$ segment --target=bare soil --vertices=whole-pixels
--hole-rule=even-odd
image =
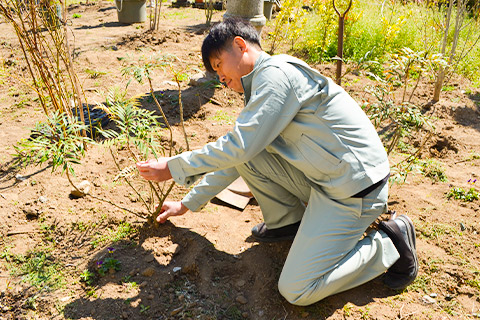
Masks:
[[[471,319],[480,315],[480,201],[464,202],[445,197],[452,186],[468,189],[476,186],[466,183],[470,179],[480,179],[480,91],[464,79],[457,78],[451,81],[451,90],[443,93],[441,102],[423,110],[435,118],[436,133],[424,149],[422,159],[435,159],[441,163],[449,182],[437,182],[419,173],[411,172],[405,184],[391,186],[389,208],[410,216],[416,224],[418,252],[421,265],[418,280],[402,292],[389,291],[378,278],[354,289],[327,298],[309,307],[292,306],[279,295],[276,284],[291,243],[259,244],[251,239],[250,229],[262,220],[261,212],[253,199],[243,212],[218,201],[212,201],[200,212],[173,218],[162,226],[153,226],[144,219],[89,197],[74,199],[69,196],[71,188],[65,176],[47,166],[22,168],[11,166],[13,147],[19,140],[28,138],[35,123],[45,118],[35,99],[35,94],[19,80],[29,77],[15,34],[6,23],[0,22],[0,54],[7,76],[0,78],[0,247],[0,319],[415,319]],[[193,8],[174,8],[164,5],[159,31],[149,32],[147,24],[124,25],[117,22],[116,10],[111,2],[70,5],[67,15],[75,43],[75,67],[90,103],[105,101],[104,93],[115,84],[123,88],[128,80],[121,75],[122,58],[138,58],[156,53],[173,54],[194,74],[202,69],[200,47],[206,31],[204,11]],[[186,128],[192,150],[225,134],[243,105],[242,96],[225,88],[209,88],[184,84],[182,95],[185,109]],[[143,209],[125,183],[112,181],[118,171],[104,147],[90,147],[82,164],[76,167],[76,181],[87,180],[93,183],[92,192],[139,213]],[[48,263],[57,264],[63,283],[57,288],[35,287],[15,272],[13,258],[44,250],[49,253]],[[364,75],[349,75],[342,84],[358,102],[366,99],[365,88],[370,82]],[[168,73],[158,72],[154,79],[155,90],[173,98],[179,92]],[[97,262],[112,257],[120,262],[120,269],[99,276]],[[168,116],[175,125],[176,140],[181,144],[178,110],[165,99],[164,103]],[[427,105],[431,96],[431,85],[423,84],[412,100],[419,105]],[[148,93],[148,86],[131,83],[127,90],[130,96]],[[81,281],[80,274],[87,269],[95,275],[91,286]],[[169,198],[179,200],[189,191],[177,185]],[[317,65],[328,77],[334,74],[334,65]],[[220,21],[224,12],[216,12],[212,21]],[[125,235],[115,238],[125,226],[131,227]],[[99,71],[96,79],[86,69]],[[393,163],[402,157],[392,156]],[[145,102],[147,109],[154,106]]]

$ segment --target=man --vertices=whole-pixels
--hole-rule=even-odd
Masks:
[[[229,88],[244,93],[245,107],[237,119],[233,130],[216,141],[205,145],[202,149],[167,158],[138,163],[139,172],[145,179],[162,181],[172,178],[178,183],[189,186],[200,177],[205,176],[181,202],[165,202],[157,221],[164,222],[171,216],[183,214],[189,210],[198,211],[211,199],[239,176],[245,180],[260,206],[265,222],[254,227],[251,234],[259,241],[269,242],[294,239],[278,283],[280,293],[292,304],[309,305],[333,294],[358,286],[386,272],[384,283],[394,289],[403,289],[415,279],[418,271],[414,227],[409,218],[403,215],[396,219],[381,223],[379,231],[375,230],[362,239],[363,232],[380,215],[385,212],[388,193],[389,164],[385,150],[372,124],[358,105],[344,90],[300,60],[286,55],[270,56],[261,50],[259,37],[252,25],[237,19],[227,19],[212,28],[202,45],[202,57],[207,70],[214,71]]]

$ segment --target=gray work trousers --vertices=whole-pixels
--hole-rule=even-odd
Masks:
[[[267,228],[278,228],[301,220],[300,227],[289,252],[279,279],[278,287],[281,294],[292,304],[305,306],[317,302],[330,295],[353,288],[371,280],[385,272],[400,257],[392,242],[384,232],[375,230],[362,238],[364,232],[377,217],[386,211],[388,194],[388,183],[384,183],[363,198],[331,199],[319,188],[314,188],[304,174],[279,156],[264,151],[249,162],[236,168],[249,187],[260,206]]]

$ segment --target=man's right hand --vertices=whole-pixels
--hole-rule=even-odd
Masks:
[[[157,160],[153,159],[146,161],[141,161],[136,164],[138,170],[140,174],[143,178],[147,180],[151,180],[159,182],[171,179],[172,177],[167,163],[170,158],[164,157]]]
[[[185,206],[183,205],[181,201],[165,201],[162,206],[161,209],[160,213],[157,218],[156,217],[157,222],[162,223],[166,222],[169,217],[182,215],[188,211],[189,209]]]

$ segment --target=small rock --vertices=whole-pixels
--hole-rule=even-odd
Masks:
[[[429,297],[430,296],[432,298],[436,298],[438,296],[437,293],[430,293]]]
[[[203,84],[209,81],[209,80],[210,79],[206,78],[206,75],[203,71],[192,76],[190,79],[189,85],[194,86],[198,86]]]
[[[152,294],[148,296],[147,299],[152,300],[156,297]]]
[[[33,208],[24,208],[23,211],[28,219],[34,219],[38,218],[39,214],[38,210],[37,210]]]
[[[181,270],[183,268],[179,267],[174,267],[173,270],[174,274],[175,273]]]
[[[18,173],[15,177],[17,181],[22,182],[20,181],[25,181],[27,178],[19,174]]]
[[[243,318],[248,318],[249,317],[249,313],[247,312],[243,312],[242,315]]]
[[[155,261],[153,260],[155,260],[154,256],[150,255],[148,256],[143,260],[148,263]]]
[[[83,180],[79,185],[78,183],[77,189],[73,188],[70,194],[73,198],[79,198],[83,197],[89,193],[91,186],[90,182],[87,180]]]
[[[460,227],[461,231],[465,231],[466,230],[466,226],[462,223],[460,223]]]
[[[454,296],[450,294],[448,294],[445,296],[445,300],[447,301],[451,301],[452,300]]]
[[[236,297],[236,301],[241,304],[246,304],[248,302],[246,298],[242,295],[240,295]]]
[[[236,282],[236,286],[241,287],[243,287],[245,285],[245,281],[243,280],[239,280]]]
[[[177,86],[177,83],[172,81],[163,81],[162,84],[170,85],[173,86]]]
[[[185,299],[185,295],[181,294],[182,295],[178,296],[178,300],[181,301],[183,301]]]
[[[40,196],[38,200],[38,201],[42,203],[46,203],[48,201],[47,197],[44,196]]]
[[[142,288],[147,286],[148,282],[146,281],[142,282],[140,285],[139,283],[139,288]]]
[[[264,311],[263,310],[259,310],[258,313],[258,314],[261,318],[264,314]]]
[[[172,311],[170,314],[172,316],[174,316],[179,313],[182,309],[182,307],[178,307],[180,308],[177,308],[173,310]]]
[[[307,312],[302,312],[301,317],[303,318],[307,318],[309,315],[309,313]]]
[[[124,319],[128,319],[128,314],[125,312],[122,313],[122,318]]]
[[[436,300],[427,295],[424,295],[422,298],[422,302],[426,304],[432,304],[436,303]]]
[[[142,273],[141,272],[142,276],[149,277],[153,276],[155,273],[155,269],[151,267],[148,268],[146,268]]]

